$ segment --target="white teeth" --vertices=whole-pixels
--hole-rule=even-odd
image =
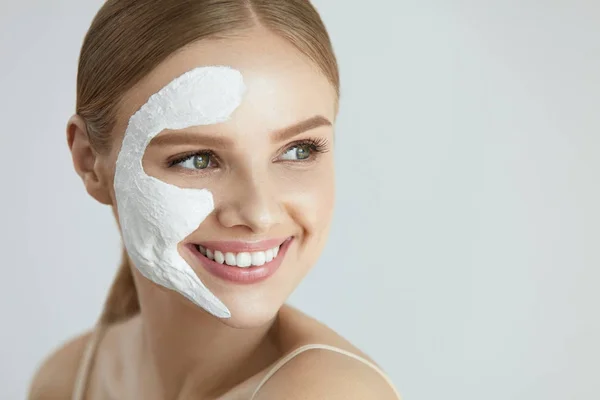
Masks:
[[[242,253],[238,253],[236,259],[236,263],[238,267],[246,268],[252,265],[252,257],[250,253],[246,252],[240,252]]]
[[[266,260],[266,256],[265,252],[254,252],[252,253],[251,254],[251,262],[253,266],[260,266],[265,264]]]
[[[273,260],[274,256],[274,254],[273,249],[268,249],[265,253],[265,262],[269,262]]]
[[[247,268],[251,266],[261,266],[271,261],[276,258],[279,252],[279,246],[264,251],[250,252],[242,252],[238,253],[215,251],[206,248],[202,246],[198,246],[199,251],[208,258],[220,264],[226,264],[230,266],[236,266],[242,268]]]
[[[225,255],[225,262],[227,265],[234,266],[236,265],[236,256],[235,254],[230,252],[226,252]]]
[[[214,254],[214,259],[217,263],[222,264],[224,263],[225,259],[225,257],[222,252],[218,251],[215,251]]]

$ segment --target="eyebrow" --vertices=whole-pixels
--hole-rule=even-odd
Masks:
[[[157,136],[151,141],[150,146],[190,144],[200,142],[209,147],[220,148],[232,147],[234,143],[231,139],[224,137],[201,133],[194,133],[187,131],[178,131]],[[323,126],[332,126],[332,123],[326,118],[320,115],[318,115],[276,131],[271,134],[271,141],[274,143],[282,142],[307,131]]]
[[[274,132],[271,137],[272,142],[282,142],[307,131],[323,126],[332,126],[332,123],[326,118],[320,115],[318,115],[313,117],[295,124],[291,126],[285,128]]]

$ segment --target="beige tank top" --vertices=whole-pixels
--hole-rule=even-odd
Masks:
[[[259,391],[270,378],[289,361],[300,354],[309,350],[318,349],[335,352],[352,358],[372,368],[382,376],[390,386],[399,400],[402,399],[390,379],[381,369],[371,362],[357,355],[342,349],[336,347],[323,344],[309,344],[300,347],[288,354],[276,363],[263,377],[253,392],[249,400],[254,400]],[[105,327],[100,327],[95,330],[86,346],[85,351],[80,364],[73,393],[72,400],[84,400],[87,383],[90,372],[100,340],[105,330]]]

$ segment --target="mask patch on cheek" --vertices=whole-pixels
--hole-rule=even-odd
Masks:
[[[178,292],[197,305],[220,318],[231,317],[228,308],[203,284],[190,266],[180,255],[177,249],[179,243],[196,229],[214,209],[213,196],[207,189],[180,188],[166,183],[145,173],[142,162],[146,147],[157,134],[166,129],[176,130],[195,126],[215,124],[226,121],[241,103],[246,89],[240,71],[224,66],[197,67],[174,80],[154,95],[130,118],[116,165],[114,184],[119,218],[125,246],[135,266],[143,276],[160,285]]]

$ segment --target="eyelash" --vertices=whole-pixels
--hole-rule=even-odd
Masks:
[[[297,141],[289,144],[286,148],[283,154],[298,146],[308,145],[313,154],[322,154],[329,151],[328,140],[324,138],[310,138]],[[186,161],[195,156],[208,156],[212,160],[219,160],[218,156],[211,150],[201,150],[187,153],[180,155],[173,159],[167,161],[167,167],[173,167],[182,162]],[[305,160],[300,160],[303,162],[312,161],[309,159]],[[298,161],[290,161],[294,163]]]
[[[293,142],[289,145],[288,145],[283,153],[285,153],[296,147],[299,147],[304,145],[308,145],[310,149],[313,154],[321,154],[326,153],[329,149],[328,144],[328,140],[324,138],[309,138]],[[305,161],[311,161],[307,160]]]

